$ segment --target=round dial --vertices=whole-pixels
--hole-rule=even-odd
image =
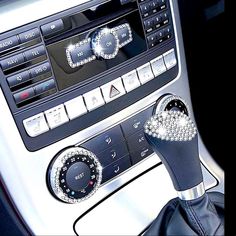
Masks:
[[[115,57],[118,53],[119,49],[119,39],[117,33],[114,29],[104,28],[100,30],[96,31],[92,38],[92,47],[94,54],[98,57],[105,59],[111,59]]]
[[[162,96],[157,102],[157,104],[154,112],[157,113],[163,111],[179,111],[183,113],[188,116],[189,114],[189,109],[187,104],[181,97],[169,94]]]
[[[77,147],[73,147],[65,150],[55,157],[51,164],[49,168],[48,175],[48,179],[50,188],[54,195],[61,200],[68,203],[75,203],[79,202],[88,198],[95,193],[101,182],[102,178],[102,168],[100,163],[96,157],[93,153],[83,148]]]

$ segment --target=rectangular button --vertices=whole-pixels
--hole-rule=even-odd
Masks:
[[[27,133],[30,137],[35,137],[39,135],[48,131],[49,129],[48,125],[47,124],[46,120],[43,113],[41,113],[34,116],[24,120],[23,122],[25,129]]]
[[[149,144],[145,145],[147,146],[144,145],[143,147],[139,148],[138,148],[130,153],[132,164],[133,165],[134,165],[142,160],[146,158],[154,152],[152,148],[151,148]]]
[[[14,47],[18,45],[19,45],[19,41],[17,36],[14,36],[10,37],[0,41],[0,53],[4,51]]]
[[[120,97],[126,93],[124,88],[122,82],[121,78],[118,78],[102,86],[101,87],[101,91],[102,89],[103,96],[106,102],[107,103],[108,103]]]
[[[102,183],[103,183],[109,180],[118,175],[126,170],[131,167],[131,163],[129,155],[128,155],[124,157],[111,164],[103,169],[102,176]]]
[[[153,25],[154,22],[152,18],[144,20],[144,27],[147,33],[148,33],[152,31],[153,31],[154,28],[153,27],[154,23]]]
[[[23,72],[16,74],[7,78],[7,81],[10,87],[11,88],[27,81],[30,80],[30,76],[29,71],[23,71]]]
[[[150,48],[154,47],[157,43],[157,41],[156,34],[151,34],[151,35],[147,37],[148,44],[149,48]]]
[[[122,76],[122,78],[125,88],[126,91],[129,92],[140,86],[141,84],[137,75],[137,74],[136,70],[134,70]]]
[[[152,69],[155,76],[157,76],[161,74],[166,71],[166,67],[164,63],[164,61],[162,55],[154,59],[150,62],[151,64]]]
[[[64,103],[68,115],[70,120],[72,120],[82,115],[87,113],[87,110],[82,96],[78,96],[80,97],[77,97]]]
[[[105,151],[98,154],[95,153],[95,154],[98,158],[103,167],[104,167],[119,159],[123,157],[129,153],[128,150],[127,146],[125,142],[121,142],[118,144],[114,145],[110,148],[106,149]]]
[[[172,35],[172,31],[170,26],[168,27],[166,27],[162,30],[164,30],[164,38],[166,39],[170,39]]]
[[[142,66],[138,68],[137,69],[138,74],[141,84],[144,84],[149,81],[153,79],[154,77],[151,67],[149,62],[147,63]]]
[[[149,3],[144,3],[140,5],[140,10],[143,17],[146,17],[150,15],[150,8]]]
[[[90,140],[82,144],[81,146],[86,148],[97,154],[100,153],[106,149],[109,148],[115,144],[122,142],[124,139],[120,126],[117,126],[105,132],[98,136],[93,138]]]
[[[173,67],[177,64],[177,62],[174,49],[172,49],[167,52],[163,54],[164,59],[166,67],[168,68],[166,69],[169,69]]]
[[[156,29],[157,29],[161,27],[161,23],[162,19],[160,15],[157,15],[153,17],[153,24],[154,24]]]
[[[168,12],[165,12],[160,14],[162,20],[162,24],[165,25],[169,23],[169,17]]]
[[[62,20],[63,19],[58,19],[58,20],[51,22],[47,24],[41,26],[42,33],[44,36],[48,36],[63,30],[64,28],[64,24]]]
[[[162,43],[164,40],[164,29],[161,30],[160,30],[156,33],[156,37],[157,43]]]
[[[97,88],[85,94],[83,94],[83,96],[85,100],[86,105],[88,110],[91,111],[105,104],[105,102],[104,102],[100,88]]]
[[[40,37],[40,33],[38,28],[34,28],[34,29],[24,32],[18,35],[21,43],[25,43],[35,39],[39,37]]]
[[[67,52],[66,51],[67,55],[68,61],[71,67],[73,68],[81,65],[86,64],[86,61],[94,60],[96,58],[92,51],[90,44],[91,44],[90,40],[86,41],[88,42],[82,42],[84,43],[73,45],[75,46],[68,47]]]
[[[36,95],[39,95],[44,93],[56,87],[55,80],[53,79],[51,79],[34,86],[34,88]]]
[[[118,35],[119,42],[119,46],[122,47],[126,45],[133,40],[132,33],[131,29],[129,24],[125,23],[127,24],[124,24],[115,28]]]
[[[121,124],[122,129],[125,136],[126,137],[128,137],[140,130],[143,129],[145,123],[152,115],[153,111],[153,107],[151,107],[147,109],[134,116],[127,120],[122,123]]]
[[[49,63],[47,62],[45,63],[44,63],[38,66],[34,67],[29,70],[32,78],[39,76],[51,71],[51,67]]]
[[[48,122],[50,129],[56,128],[57,127],[69,121],[68,117],[67,117],[65,109],[63,104],[62,104],[58,106],[53,108],[46,111],[45,112],[46,118]]]
[[[129,150],[132,152],[136,150],[136,149],[147,145],[147,141],[145,137],[145,135],[143,129],[139,131],[132,135],[127,138],[128,146],[129,146]]]
[[[26,60],[29,61],[44,55],[46,55],[46,51],[44,46],[42,45],[43,46],[39,46],[26,51],[24,53]]]
[[[25,62],[24,56],[21,52],[20,54],[15,55],[7,58],[3,60],[0,62],[1,64],[1,66],[3,70],[7,70],[11,68],[15,67]]]
[[[14,98],[17,105],[18,104],[31,98],[35,96],[35,93],[33,88],[29,88],[27,89],[22,91],[14,94]]]
[[[144,131],[142,130],[139,131],[126,139],[128,140],[127,141],[132,160],[132,164],[135,164],[149,155],[153,152],[145,137]]]

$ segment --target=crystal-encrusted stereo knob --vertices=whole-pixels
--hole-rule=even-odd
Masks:
[[[185,100],[178,96],[171,94],[165,94],[167,95],[163,95],[160,99],[158,99],[154,112],[156,114],[163,111],[179,111],[183,113],[188,116],[190,114],[188,106]]]
[[[83,148],[77,147],[72,147],[63,151],[56,156],[53,160],[49,167],[48,174],[48,182],[50,189],[54,196],[63,201],[69,203],[77,203],[88,198],[94,194],[98,188],[101,182],[102,178],[102,168],[100,163],[95,155],[91,152]]]
[[[95,55],[99,58],[107,59],[111,59],[115,57],[118,53],[119,49],[119,40],[118,35],[115,29],[103,28],[103,29],[96,31],[92,37],[92,49]]]

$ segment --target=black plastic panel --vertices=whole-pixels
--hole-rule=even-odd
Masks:
[[[131,105],[155,91],[175,78],[178,73],[178,64],[161,75],[127,94],[87,114],[73,120],[63,125],[38,136],[34,138],[29,137],[23,126],[23,120],[45,111],[99,87],[139,67],[155,58],[173,48],[176,52],[174,34],[172,37],[158,44],[151,49],[143,50],[139,51],[140,54],[133,57],[127,61],[124,61],[105,71],[93,76],[81,84],[77,84],[71,83],[69,87],[60,91],[58,89],[58,83],[56,83],[56,87],[48,92],[33,97],[25,103],[20,103],[20,106],[16,104],[13,96],[16,92],[25,90],[19,88],[20,84],[10,88],[6,78],[7,76],[0,68],[0,83],[12,112],[26,148],[30,151],[36,151],[86,128],[110,116]],[[17,54],[29,48],[33,48],[40,43],[40,45],[48,46],[59,41],[88,30],[88,25],[95,28],[99,25],[106,24],[107,18],[103,16],[102,11],[97,15],[89,15],[93,12],[88,13],[91,20],[90,24],[81,25],[71,24],[67,19],[97,4],[101,5],[102,10],[106,1],[92,1],[87,3],[33,23],[0,35],[0,41],[15,35],[20,35],[25,32],[29,35],[36,32],[36,36],[32,36],[30,41],[19,40],[24,44],[16,44],[12,50],[1,52],[0,58],[9,56],[12,52]],[[32,81],[27,77],[24,85],[26,89],[32,86],[32,83],[37,86],[41,86],[42,80],[49,81],[54,78],[57,81],[60,74],[55,75],[53,70],[49,74],[41,75]],[[137,19],[138,4],[136,2],[119,7],[120,11],[114,12],[110,14],[109,12],[103,13],[114,19],[119,18],[122,11],[126,14],[131,10],[136,12]],[[64,26],[60,25],[58,30],[54,32],[42,35],[41,30],[41,26],[58,20],[63,19]],[[20,68],[19,72],[25,71],[43,63],[42,61],[36,59]],[[47,50],[46,55],[50,64],[53,62]],[[144,31],[143,24],[139,21],[137,27]],[[169,10],[169,5],[167,0],[167,7],[163,11]],[[167,24],[172,28],[172,20]],[[38,31],[40,31],[40,37],[38,37]],[[111,5],[113,1],[106,4]],[[80,20],[78,24],[82,24]]]

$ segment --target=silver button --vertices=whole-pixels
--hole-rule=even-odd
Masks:
[[[88,110],[91,111],[105,104],[104,100],[102,96],[100,88],[97,88],[83,95]]]
[[[77,97],[64,103],[69,119],[72,120],[82,115],[87,113],[87,110],[83,100],[83,98],[84,97],[80,96],[78,97]]]
[[[136,70],[134,70],[122,76],[123,81],[126,91],[129,92],[133,90],[141,85],[139,80],[137,74]]]
[[[166,69],[169,69],[173,67],[177,64],[177,62],[174,49],[172,49],[167,52],[163,54],[164,59],[166,67],[168,68]]]
[[[138,74],[141,84],[143,84],[153,79],[154,77],[154,75],[151,69],[150,63],[149,62],[147,63],[142,66],[138,68],[137,69]]]
[[[123,86],[121,78],[118,78],[102,86],[101,87],[104,98],[106,102],[107,103],[108,103],[117,98],[125,94],[125,90]]]
[[[63,104],[62,104],[58,106],[53,108],[46,111],[45,112],[46,117],[50,128],[51,129],[55,128],[69,121]]]
[[[23,122],[25,129],[27,133],[30,137],[35,137],[39,135],[48,131],[49,129],[48,125],[47,124],[43,113],[40,113],[34,116],[24,120]]]
[[[167,70],[162,56],[160,56],[154,59],[150,62],[151,64],[152,69],[155,76],[157,76],[161,74]]]

